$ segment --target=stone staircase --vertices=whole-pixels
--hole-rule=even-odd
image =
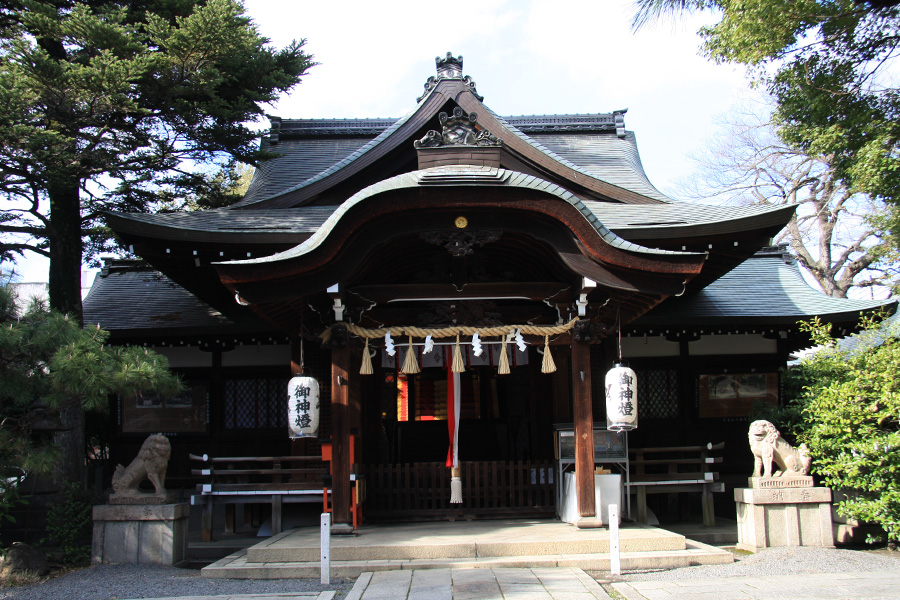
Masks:
[[[365,525],[357,534],[331,537],[331,577],[357,577],[364,572],[405,569],[462,568],[575,567],[588,571],[609,571],[609,529],[579,529],[558,521],[522,520],[486,521]],[[232,554],[202,569],[203,576],[219,578],[252,578],[261,579],[318,577],[320,573],[319,529],[309,527],[288,531]],[[666,569],[703,564],[733,563],[732,553],[660,528],[637,524],[626,524],[620,530],[621,565],[623,570]]]

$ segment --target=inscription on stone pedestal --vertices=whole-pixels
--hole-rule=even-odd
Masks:
[[[810,476],[792,476],[786,475],[779,477],[752,477],[748,479],[748,487],[755,489],[801,488],[809,487],[813,487],[813,478]]]
[[[127,494],[120,494],[112,493],[109,498],[109,504],[114,505],[155,505],[168,504],[172,503],[174,499],[174,495],[170,493],[157,494],[149,493],[144,493],[139,495]]]

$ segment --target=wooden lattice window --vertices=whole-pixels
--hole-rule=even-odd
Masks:
[[[287,411],[286,398],[288,378],[269,378],[267,379],[229,379],[225,381],[224,392],[224,427],[229,429],[287,428]]]
[[[674,369],[650,369],[637,371],[639,407],[639,419],[658,419],[675,418],[679,416],[679,382],[678,371]]]

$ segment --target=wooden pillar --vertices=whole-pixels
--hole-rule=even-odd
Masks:
[[[332,452],[332,500],[334,524],[351,524],[350,506],[351,502],[349,440],[349,396],[350,382],[349,373],[350,355],[347,331],[343,325],[337,324],[332,328],[331,351],[332,360],[331,369]]]
[[[283,496],[280,494],[273,494],[271,504],[271,523],[272,535],[277,535],[282,533],[283,527]]]
[[[594,476],[594,457],[592,395],[589,339],[575,331],[573,337],[571,360],[574,429],[575,433],[575,455],[576,493],[579,516],[592,518],[596,516]],[[585,321],[585,325],[590,325]]]
[[[360,463],[363,445],[362,418],[362,378],[358,368],[354,369],[348,365],[348,379],[349,383],[348,396],[348,409],[347,420],[349,433],[355,437],[353,448],[354,455],[349,457],[351,468]],[[354,344],[349,353],[349,357],[357,357],[361,355],[362,347]]]
[[[695,376],[690,353],[690,338],[683,335],[678,338],[679,346],[679,357],[678,361],[679,379],[678,383],[680,399],[678,419],[682,422],[681,428],[686,431],[697,426],[698,411],[694,402]],[[671,443],[684,443],[683,439]]]
[[[216,433],[222,434],[225,429],[225,386],[222,362],[222,349],[216,346],[211,352],[210,389],[208,399],[209,404],[207,408],[210,420],[209,427],[213,434],[209,439],[214,440],[220,437]],[[203,504],[201,515],[201,541],[213,541],[213,497],[208,495],[206,500]],[[223,447],[220,441],[211,445],[209,453],[213,455],[223,455]]]
[[[208,400],[209,427],[212,434],[209,439],[213,442],[207,452],[213,456],[226,454],[221,441],[214,441],[220,439],[225,432],[225,383],[224,370],[222,364],[223,358],[221,349],[217,348],[211,352],[211,362],[210,385]]]
[[[213,496],[208,495],[203,502],[201,516],[201,540],[205,542],[212,541],[213,515]]]

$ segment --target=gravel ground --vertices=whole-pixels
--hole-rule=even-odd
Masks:
[[[43,583],[13,588],[0,589],[0,600],[111,600],[206,595],[315,592],[327,590],[341,590],[336,594],[335,599],[342,599],[353,585],[353,580],[342,578],[333,578],[330,586],[323,586],[318,579],[241,580],[235,579],[214,579],[201,577],[199,570],[180,569],[172,567],[137,565],[97,565],[53,578]]]
[[[697,566],[670,570],[654,571],[627,572],[611,580],[620,581],[678,580],[731,577],[786,575],[797,574],[876,571],[900,569],[900,552],[884,550],[859,550],[806,547],[780,547],[761,550],[753,554],[737,553],[735,557],[736,561],[731,564]]]
[[[330,586],[322,586],[317,579],[256,580],[209,579],[201,577],[199,571],[173,568],[130,565],[100,565],[76,571],[51,579],[44,583],[0,590],[0,600],[108,600],[206,595],[304,592],[330,590],[338,590],[337,599],[343,598],[352,586],[353,580],[335,578]],[[660,571],[628,572],[619,577],[610,577],[608,573],[593,573],[602,582],[693,579],[837,572],[858,572],[900,569],[900,552],[795,547],[766,549],[754,554],[739,554],[734,564],[702,566]]]

